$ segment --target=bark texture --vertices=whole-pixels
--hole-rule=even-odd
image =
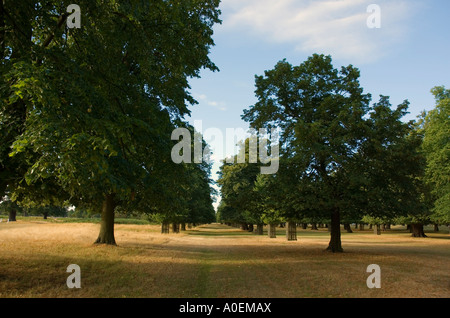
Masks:
[[[334,253],[339,253],[343,252],[343,250],[341,242],[340,219],[340,212],[338,208],[336,208],[332,211],[331,215],[330,234],[330,240],[329,245],[326,250],[327,250]]]
[[[99,235],[95,243],[98,244],[116,245],[114,234],[114,211],[116,207],[115,199],[113,194],[109,194],[105,196],[103,204],[101,216],[100,231]]]
[[[415,224],[411,224],[411,227],[412,237],[427,237],[424,232],[424,228],[423,224],[419,223],[413,223]]]
[[[163,222],[161,226],[161,233],[164,234],[169,234],[170,224],[171,223]]]
[[[269,224],[268,229],[268,234],[269,238],[276,238],[276,224]]]
[[[286,239],[289,241],[297,241],[297,227],[295,222],[287,222],[286,227]]]
[[[9,221],[11,222],[16,221],[16,215],[17,213],[16,209],[12,208],[14,209],[10,209],[9,214]]]

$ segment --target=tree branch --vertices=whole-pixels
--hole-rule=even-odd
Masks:
[[[60,16],[59,17],[56,28],[55,28],[54,32],[47,37],[43,43],[43,47],[46,48],[52,41],[54,37],[57,30],[61,28],[64,23],[66,22],[67,18],[69,15],[69,13],[65,13]]]

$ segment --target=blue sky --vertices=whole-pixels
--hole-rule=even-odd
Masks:
[[[225,133],[226,128],[249,127],[240,117],[244,110],[256,102],[254,91],[254,76],[263,74],[265,70],[272,69],[277,62],[285,58],[293,65],[299,65],[315,52],[332,56],[334,66],[338,68],[351,64],[360,69],[361,73],[360,83],[367,93],[372,93],[374,103],[380,94],[390,96],[392,105],[396,106],[406,99],[410,102],[410,114],[405,119],[414,119],[423,110],[434,108],[434,99],[430,92],[433,86],[443,85],[450,89],[450,1],[444,0],[222,0],[221,6],[223,23],[214,27],[214,39],[216,46],[212,48],[210,56],[221,72],[202,71],[200,79],[191,80],[191,92],[200,104],[192,108],[191,122],[202,120],[202,129],[217,128]],[[370,4],[376,4],[380,7],[381,28],[368,28],[367,21],[371,13],[366,10]],[[213,173],[214,179],[220,158],[214,157],[216,161]]]

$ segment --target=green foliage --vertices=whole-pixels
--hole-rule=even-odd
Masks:
[[[224,160],[220,168],[218,184],[220,185],[222,200],[218,210],[222,221],[236,223],[252,223],[257,224],[262,222],[261,210],[258,203],[258,195],[255,189],[255,183],[259,175],[260,169],[258,164],[249,163],[249,148],[250,139],[246,139],[245,142],[240,144],[239,153],[231,158],[234,162],[230,163]],[[239,157],[244,158],[243,163],[240,163]]]
[[[279,62],[273,70],[266,71],[264,76],[255,76],[257,103],[245,111],[242,117],[254,129],[277,127],[281,129],[282,149],[279,172],[270,183],[274,184],[261,201],[275,202],[277,208],[267,207],[267,211],[276,211],[292,219],[312,218],[317,219],[329,218],[330,214],[334,215],[334,220],[358,220],[367,213],[375,218],[396,215],[416,214],[423,211],[421,207],[416,211],[420,203],[419,179],[422,173],[423,159],[419,150],[421,138],[414,134],[413,123],[403,123],[401,119],[406,113],[408,106],[407,100],[392,111],[388,97],[381,96],[379,102],[370,107],[371,95],[364,93],[359,81],[360,71],[351,65],[339,69],[334,69],[330,56],[314,54],[299,66],[293,66],[285,60]],[[332,239],[336,244],[336,250],[340,250],[338,240]],[[334,227],[338,237],[340,233],[336,223]]]
[[[436,103],[436,107],[428,113],[424,115],[422,128],[424,136],[423,145],[423,149],[427,162],[425,177],[425,181],[431,188],[434,204],[432,217],[435,222],[440,223],[450,223],[450,132],[450,91],[441,86],[433,88],[432,92],[435,97]]]

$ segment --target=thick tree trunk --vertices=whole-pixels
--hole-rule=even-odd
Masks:
[[[47,219],[48,213],[44,213],[43,215],[43,219]]]
[[[335,208],[331,214],[330,235],[330,240],[329,245],[326,250],[330,251],[334,253],[338,253],[343,252],[343,249],[341,243],[340,219],[340,213],[339,208]]]
[[[179,232],[179,224],[177,223],[172,223],[172,232],[176,234],[180,233]]]
[[[374,227],[374,234],[379,235],[381,235],[381,226],[378,224],[377,223]]]
[[[424,229],[423,224],[418,223],[415,223],[411,224],[412,237],[427,237],[424,232]]]
[[[248,230],[249,232],[253,232],[254,230],[254,225],[252,224],[248,224]]]
[[[438,224],[434,224],[434,232],[439,232],[439,228]]]
[[[9,210],[9,221],[11,222],[16,221],[16,216],[17,212],[16,209],[13,208]]]
[[[352,228],[351,230],[351,225],[347,223],[345,224],[344,225],[344,229],[349,233],[353,233]]]
[[[269,224],[268,229],[268,234],[269,238],[276,238],[276,224]]]
[[[359,226],[359,230],[363,231],[364,229],[364,223],[360,223]]]
[[[186,231],[186,223],[181,223],[181,231]]]
[[[164,234],[169,234],[170,225],[171,224],[167,222],[163,222],[161,228],[161,233]]]
[[[116,245],[114,234],[114,212],[116,205],[113,193],[105,196],[103,204],[101,216],[100,231],[99,235],[95,243],[97,244],[101,244]]]
[[[286,225],[286,239],[289,241],[297,241],[297,229],[296,222],[287,222]]]
[[[264,224],[257,224],[257,226],[255,234],[258,235],[263,235],[264,231]]]
[[[318,230],[317,225],[316,223],[312,223],[311,226],[311,230]]]
[[[307,229],[308,224],[306,223],[302,223],[302,229]]]

